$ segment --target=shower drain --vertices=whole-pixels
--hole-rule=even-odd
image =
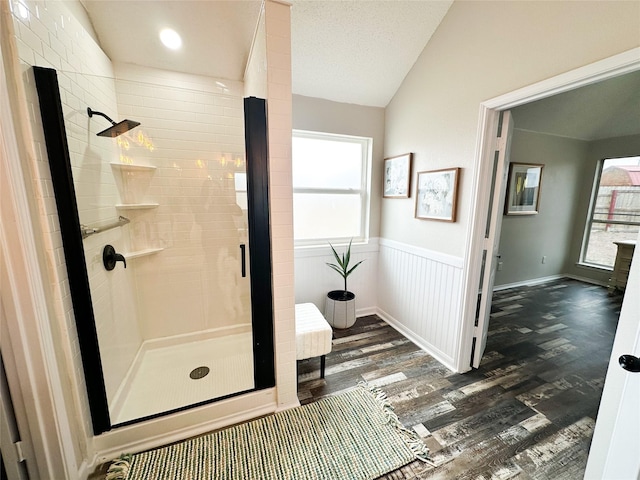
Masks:
[[[210,368],[205,366],[201,366],[192,370],[189,375],[191,379],[195,380],[200,379],[204,377],[210,372]]]

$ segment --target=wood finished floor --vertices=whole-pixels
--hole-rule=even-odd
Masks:
[[[298,399],[304,404],[351,387],[364,380],[383,389],[404,425],[417,431],[428,445],[436,468],[416,461],[380,478],[386,480],[417,479],[582,479],[622,300],[620,295],[609,296],[605,288],[568,280],[536,286],[502,291],[494,295],[490,327],[485,355],[480,368],[461,375],[452,373],[376,316],[363,317],[350,329],[334,331],[333,351],[327,356],[326,379],[319,379],[319,359],[299,361]]]

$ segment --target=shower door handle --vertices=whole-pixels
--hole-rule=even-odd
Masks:
[[[243,278],[246,277],[246,245],[244,244],[240,244],[241,256],[241,274]]]

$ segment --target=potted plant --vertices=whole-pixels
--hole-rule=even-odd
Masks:
[[[340,274],[344,280],[344,290],[335,290],[328,292],[325,305],[325,318],[332,327],[339,328],[349,328],[356,322],[355,307],[355,294],[349,291],[347,287],[347,278],[364,260],[358,262],[354,265],[350,267],[351,255],[351,240],[345,253],[340,256],[330,242],[330,244],[336,263],[327,263],[328,266]]]

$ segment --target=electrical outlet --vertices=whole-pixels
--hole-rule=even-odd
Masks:
[[[547,257],[546,256],[542,256],[542,260],[541,263],[543,264],[547,263],[546,262]]]
[[[499,271],[502,271],[503,267],[503,262],[498,262],[497,266],[497,270]]]

